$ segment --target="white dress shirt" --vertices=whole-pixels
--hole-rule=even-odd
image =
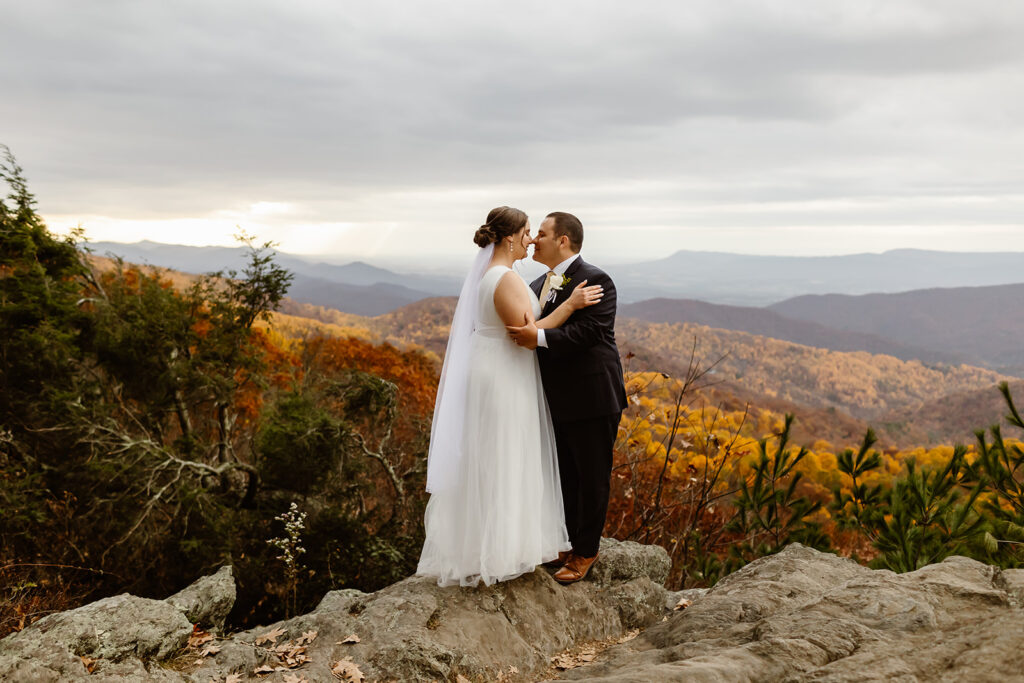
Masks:
[[[577,253],[558,264],[551,270],[557,275],[564,275],[569,266],[581,255]],[[538,329],[537,336],[537,346],[547,348],[545,333],[545,329]],[[541,302],[542,309],[545,302]],[[545,275],[546,278],[551,276]]]

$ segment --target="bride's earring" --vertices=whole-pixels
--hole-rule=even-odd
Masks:
[[[513,256],[513,245],[511,239],[508,243],[509,248],[509,252],[510,256]]]

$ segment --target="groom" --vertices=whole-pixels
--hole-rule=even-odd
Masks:
[[[523,327],[508,327],[509,333],[522,347],[537,349],[543,384],[553,421],[566,522],[572,551],[558,555],[561,568],[553,576],[564,585],[581,580],[596,560],[608,505],[613,447],[621,414],[626,405],[622,368],[614,336],[616,309],[616,289],[608,275],[579,256],[583,241],[583,228],[579,219],[568,212],[552,212],[541,224],[535,239],[533,259],[549,267],[548,273],[530,284],[541,301],[541,317],[561,304],[581,282],[604,287],[601,303],[576,311],[560,328],[540,330],[530,320]]]

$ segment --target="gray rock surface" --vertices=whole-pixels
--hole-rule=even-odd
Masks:
[[[828,681],[1024,681],[1024,570],[1002,570],[957,556],[904,575],[867,569],[853,562],[797,545],[746,566],[711,589],[669,593],[658,583],[666,572],[661,550],[635,544],[604,543],[600,571],[580,583],[560,587],[543,568],[515,580],[484,588],[440,588],[429,579],[413,577],[371,594],[352,590],[332,591],[307,615],[216,640],[217,653],[179,652],[191,629],[183,611],[208,618],[217,610],[191,611],[186,605],[213,604],[214,600],[182,598],[207,592],[212,576],[175,597],[175,604],[122,595],[50,617],[0,641],[0,681],[221,681],[234,672],[251,681],[256,667],[281,664],[272,647],[290,641],[303,647],[309,660],[293,671],[310,681],[336,681],[329,668],[347,656],[372,681],[453,681],[460,675],[471,681],[534,681],[557,675],[564,680],[610,681]],[[641,629],[639,636],[598,652],[592,662],[561,672],[549,667],[553,655],[598,641],[615,642],[631,629]],[[99,659],[90,676],[79,655]],[[682,596],[692,601],[684,610],[671,610]],[[275,672],[261,680],[284,681],[284,672]],[[268,633],[276,633],[272,644],[258,639]]]
[[[666,593],[666,600],[665,605],[666,609],[673,610],[680,608],[680,602],[685,601],[692,605],[693,602],[707,594],[710,589],[702,588],[697,588],[671,592]]]
[[[123,673],[146,674],[145,662],[164,659],[185,645],[192,631],[192,625],[178,609],[164,601],[147,599],[124,594],[94,602],[76,609],[47,616],[21,631],[0,640],[0,681],[54,681],[75,680],[88,674],[81,656],[118,664],[128,662],[116,668]]]
[[[630,541],[619,541],[608,538],[602,538],[599,551],[599,559],[591,568],[588,578],[601,586],[607,586],[641,576],[646,576],[656,583],[663,584],[667,578],[671,567],[671,561],[667,552],[659,546],[645,545]]]
[[[666,591],[662,585],[670,566],[667,554],[660,547],[604,541],[599,560],[586,580],[569,586],[558,585],[545,567],[503,584],[478,588],[439,587],[431,579],[412,577],[369,595],[353,589],[328,593],[313,612],[282,622],[221,638],[213,643],[219,650],[209,656],[181,652],[191,633],[191,622],[221,625],[235,597],[230,567],[204,578],[163,602],[122,595],[46,618],[0,641],[0,680],[53,681],[221,681],[234,672],[248,679],[258,666],[282,664],[272,647],[313,634],[303,645],[309,661],[295,671],[311,681],[336,681],[330,670],[333,663],[349,656],[370,680],[453,680],[460,674],[472,680],[534,681],[548,669],[552,656],[579,643],[618,637],[632,629],[641,629],[663,618]],[[91,675],[79,655],[98,659]],[[273,631],[280,633],[271,644],[258,638]],[[353,634],[359,642],[341,643]],[[281,671],[268,680],[281,680]]]
[[[1024,569],[1008,569],[1002,571],[997,578],[998,585],[1004,589],[1009,596],[1011,603],[1018,607],[1024,607]]]
[[[493,681],[504,675],[508,681],[536,680],[549,666],[552,656],[579,643],[616,637],[659,621],[664,615],[665,588],[656,579],[663,582],[667,569],[657,560],[625,557],[630,554],[659,557],[665,550],[635,543],[608,551],[615,563],[614,580],[607,576],[567,586],[558,585],[544,567],[512,581],[474,588],[438,587],[433,580],[414,576],[370,595],[351,590],[329,592],[313,612],[287,621],[235,635],[223,650],[192,675],[197,681],[222,678],[228,673],[253,671],[257,666],[274,661],[265,650],[249,645],[260,635],[279,627],[285,630],[279,641],[298,639],[303,632],[316,631],[317,639],[308,647],[312,661],[301,670],[312,681],[331,681],[330,664],[349,655],[369,680],[426,681],[454,680],[459,674],[474,681]],[[349,635],[358,636],[359,643],[338,644]],[[626,567],[634,567],[635,574],[627,574]]]
[[[671,613],[667,621],[653,625],[635,639],[604,651],[593,663],[563,673],[562,679],[611,682],[640,681],[829,681],[1024,681],[1024,613],[1018,605],[1023,583],[1020,570],[1001,570],[958,556],[904,575],[868,569],[850,561],[793,544],[777,555],[760,559],[726,578],[684,610]]]
[[[223,566],[214,574],[203,577],[176,594],[166,599],[167,602],[179,609],[190,623],[197,624],[207,630],[219,631],[223,629],[224,622],[236,599],[236,589],[231,566]]]

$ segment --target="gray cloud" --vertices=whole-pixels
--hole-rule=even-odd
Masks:
[[[143,219],[197,216],[263,201],[288,202],[295,210],[273,220],[397,225],[399,230],[454,224],[504,201],[550,209],[549,201],[594,217],[591,224],[622,227],[741,225],[760,230],[796,225],[1009,224],[1020,214],[1024,143],[1024,11],[1018,3],[706,2],[425,3],[133,2],[40,2],[8,4],[0,30],[0,135],[26,167],[45,212]]]

